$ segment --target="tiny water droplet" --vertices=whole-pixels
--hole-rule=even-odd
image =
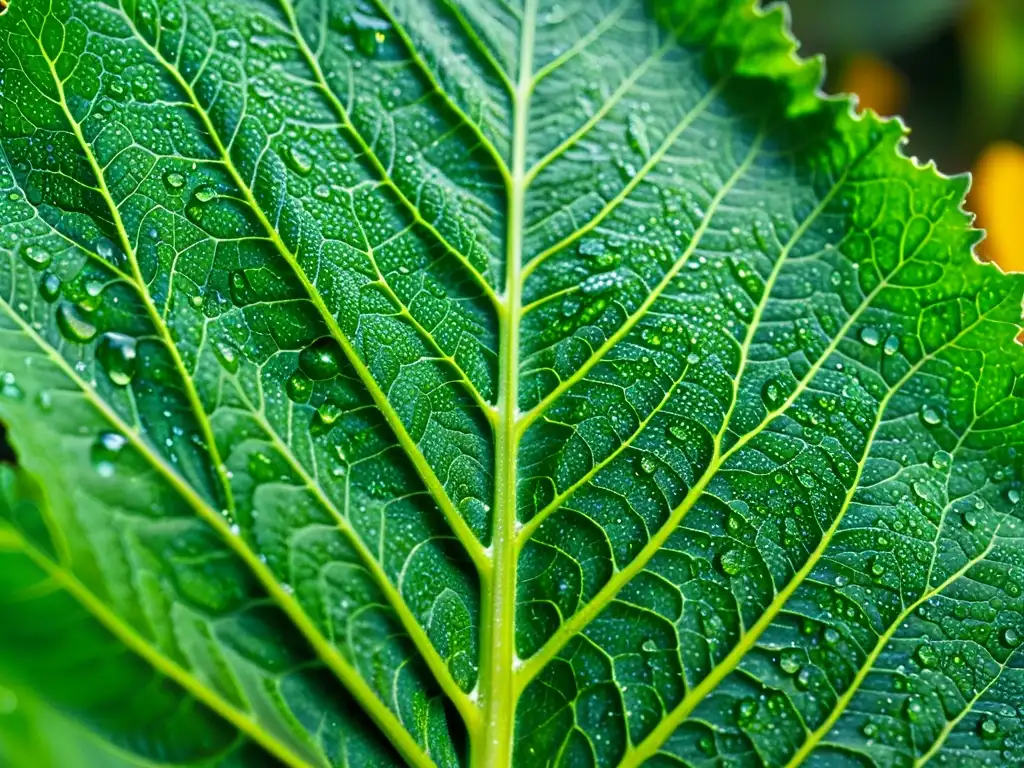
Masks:
[[[91,459],[95,470],[103,478],[111,477],[115,472],[116,466],[116,459],[127,443],[126,437],[116,432],[104,432],[99,435],[91,450]]]

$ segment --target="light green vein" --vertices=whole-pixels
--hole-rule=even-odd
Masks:
[[[635,326],[673,281],[699,246],[717,210],[728,194],[753,164],[763,139],[763,132],[752,143],[747,155],[715,195],[686,248],[661,280],[650,292],[641,304],[589,357],[572,375],[563,380],[530,411],[519,420],[517,427],[521,435],[555,401],[569,389],[584,378],[600,362],[610,349],[620,342]]]
[[[46,62],[58,95],[59,105],[71,129],[96,180],[98,190],[108,209],[119,240],[131,267],[131,273],[144,307],[163,346],[170,356],[180,376],[183,389],[202,434],[206,449],[223,492],[229,516],[234,514],[234,502],[232,492],[212,429],[194,384],[189,375],[180,353],[147,289],[132,242],[106,181],[105,175],[90,145],[83,134],[81,126],[75,119],[67,102],[63,83],[55,67],[55,61],[50,59],[41,40],[37,39],[41,56]]]
[[[513,754],[517,692],[514,687],[516,634],[515,628],[517,559],[515,543],[517,515],[518,448],[519,444],[517,428],[521,313],[522,309],[522,263],[526,191],[525,176],[536,25],[539,0],[525,0],[514,107],[512,171],[509,183],[506,248],[505,311],[499,315],[499,350],[502,372],[499,393],[499,426],[496,436],[496,480],[491,550],[494,568],[482,581],[480,686],[484,721],[484,729],[471,739],[471,765],[499,768],[510,765]]]
[[[382,592],[438,683],[459,711],[469,727],[474,728],[479,717],[479,711],[455,681],[445,661],[440,655],[397,588],[393,585],[382,567],[353,527],[347,516],[343,514],[295,456],[288,446],[257,409],[251,408],[252,415],[277,449],[323,508],[328,511],[353,546],[363,563]],[[237,389],[239,397],[248,402],[246,392],[239,385]]]
[[[6,301],[0,299],[0,306],[28,338],[52,361],[114,429],[126,439],[198,516],[214,529],[226,545],[237,555],[264,587],[272,601],[281,608],[323,662],[337,677],[408,762],[418,768],[432,768],[434,764],[396,717],[376,695],[359,674],[323,636],[291,594],[284,589],[270,569],[240,536],[234,534],[227,519],[207,503],[146,441],[139,432],[133,429],[101,398],[93,391],[67,361],[32,328],[17,313]]]
[[[995,545],[998,532],[998,527],[992,541],[980,555],[970,561],[941,584],[933,589],[925,592],[915,601],[906,607],[879,638],[875,646],[865,659],[864,663],[845,692],[841,695],[827,718],[808,738],[787,764],[786,768],[795,768],[803,763],[819,743],[828,733],[843,714],[873,668],[874,664],[896,632],[918,607],[940,594],[985,558]]]
[[[490,48],[480,36],[476,29],[470,22],[456,3],[451,0],[438,0],[452,14],[467,37],[497,74],[502,84],[510,96],[514,97],[517,88],[512,82],[507,71],[496,58]]]
[[[161,65],[190,98],[202,123],[229,173],[271,241],[302,284],[303,288],[356,372],[389,425],[455,534],[468,552],[479,550],[480,544],[459,511],[454,506],[443,487],[382,390],[355,350],[293,254],[283,241],[256,200],[253,191],[243,179],[232,161],[209,115],[199,104],[197,96],[178,70],[168,62],[133,28],[139,41]]]
[[[547,259],[575,242],[595,228],[623,202],[663,158],[691,124],[712,104],[725,87],[728,79],[724,78],[711,88],[669,133],[663,142],[638,171],[620,191],[606,203],[604,207],[589,221],[531,259],[523,270],[522,276],[524,280]]]
[[[653,755],[702,700],[729,674],[735,669],[774,620],[790,598],[811,573],[825,553],[847,512],[859,487],[871,448],[892,398],[930,361],[980,324],[985,317],[980,315],[977,320],[948,342],[919,360],[896,382],[879,403],[874,422],[865,442],[864,455],[858,463],[857,472],[835,517],[828,529],[824,531],[815,548],[801,567],[778,593],[751,628],[744,633],[729,654],[695,687],[683,699],[640,744],[630,749],[619,768],[637,766]]]
[[[432,69],[421,55],[407,31],[385,5],[384,0],[372,0],[380,11],[388,20],[404,44],[411,58],[416,64],[419,70],[446,104],[473,133],[484,149],[489,154],[506,183],[510,181],[510,171],[504,159],[476,121],[472,120],[455,100],[447,94]]]
[[[585,50],[606,32],[616,25],[619,20],[624,16],[627,9],[637,7],[636,0],[621,0],[618,6],[611,12],[605,15],[595,26],[561,54],[547,64],[537,70],[533,80],[534,90],[540,82],[570,61]]]
[[[980,689],[966,704],[962,711],[945,725],[931,747],[919,758],[914,762],[914,768],[921,768],[937,755],[958,724],[971,712],[976,704],[981,700],[991,687],[995,685],[1009,666],[1014,656],[1020,653],[1019,647],[1008,655],[1006,661],[999,665],[999,671],[994,675],[992,680]]]
[[[589,482],[600,472],[631,446],[651,422],[669,402],[680,384],[684,381],[689,368],[688,364],[683,366],[680,376],[667,388],[664,396],[638,424],[637,428],[611,452],[602,460],[595,462],[593,466],[578,479],[556,495],[549,503],[521,527],[516,540],[517,550],[521,550],[522,546],[531,538],[542,523],[581,487]]]
[[[671,37],[627,77],[594,114],[589,117],[577,130],[532,166],[526,174],[526,183],[529,187],[540,172],[574,145],[582,138],[614,108],[630,90],[634,84],[671,50],[676,46],[675,39]]]
[[[291,768],[309,768],[313,763],[273,736],[251,714],[240,710],[206,685],[190,671],[169,658],[125,622],[72,573],[55,563],[36,548],[19,532],[12,528],[3,528],[4,539],[0,544],[5,550],[13,543],[38,567],[71,596],[130,651],[144,660],[157,671],[180,686],[197,700]],[[322,758],[314,764],[328,765]]]
[[[699,498],[702,492],[729,459],[758,435],[771,420],[789,408],[804,391],[824,364],[843,342],[863,311],[870,307],[874,299],[889,283],[890,277],[880,282],[866,297],[859,308],[851,315],[785,401],[775,409],[767,412],[760,422],[723,452],[722,439],[728,426],[725,420],[715,440],[714,454],[708,468],[666,522],[624,569],[617,572],[592,601],[563,624],[536,654],[523,665],[524,686],[583,626],[611,601],[620,589],[654,556]],[[587,618],[577,618],[584,612]],[[898,274],[898,267],[893,274]]]
[[[385,165],[371,146],[357,129],[352,121],[348,111],[328,84],[319,61],[309,46],[299,27],[291,0],[279,0],[280,5],[289,23],[292,35],[299,50],[316,79],[316,86],[324,95],[365,156],[380,178],[398,198],[414,219],[451,253],[458,259],[472,276],[476,284],[490,300],[493,306],[497,307],[500,303],[495,291],[472,263],[469,258],[447,240],[435,225],[425,219],[419,209],[394,180]]]

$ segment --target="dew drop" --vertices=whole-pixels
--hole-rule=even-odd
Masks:
[[[34,270],[41,270],[46,268],[51,262],[52,258],[49,252],[36,246],[28,246],[22,250],[22,256],[24,261]]]
[[[314,380],[324,380],[336,377],[340,370],[340,350],[337,343],[329,337],[325,337],[318,340],[301,352],[299,358],[300,369],[310,378]]]
[[[184,175],[175,171],[169,171],[163,175],[163,179],[167,187],[172,190],[181,190],[186,181]]]
[[[95,326],[84,317],[76,306],[64,301],[59,307],[57,313],[57,323],[61,333],[67,340],[77,343],[85,343],[91,340],[96,334],[97,330]]]
[[[886,340],[883,349],[883,353],[887,356],[893,356],[899,349],[900,345],[899,338],[894,335],[890,335]]]
[[[641,647],[643,651],[648,652],[654,652],[659,650],[656,642],[652,639],[648,639],[643,642]]]
[[[880,332],[876,328],[870,327],[864,327],[860,333],[861,340],[867,345],[871,347],[877,347],[881,340]]]
[[[961,516],[964,526],[969,529],[973,529],[976,527],[978,520],[976,513],[972,510],[965,510]]]
[[[937,408],[928,404],[924,404],[920,410],[920,416],[923,423],[928,426],[934,426],[940,424],[942,420],[942,414]]]
[[[1021,641],[1021,635],[1020,631],[1010,626],[1003,631],[1001,637],[1004,644],[1010,647],[1017,647]]]
[[[944,470],[949,468],[952,462],[952,457],[947,451],[939,450],[933,454],[931,461],[933,467],[938,470]]]
[[[727,575],[734,576],[742,572],[746,564],[746,557],[743,551],[738,549],[733,549],[723,554],[720,558],[720,564],[722,569]]]
[[[313,165],[313,161],[311,156],[301,148],[297,146],[292,146],[287,149],[285,153],[286,162],[288,166],[301,175],[308,175],[312,169]]]
[[[58,299],[60,295],[62,287],[62,281],[55,273],[45,273],[40,281],[39,288],[40,294],[45,301],[52,303]]]
[[[225,342],[221,341],[213,344],[213,351],[220,364],[228,373],[233,375],[237,372],[239,364],[237,352],[233,347]]]
[[[935,649],[926,643],[918,647],[916,654],[918,662],[925,668],[935,668],[939,666],[940,659]]]
[[[286,390],[289,398],[293,401],[299,403],[307,403],[312,393],[313,383],[310,378],[300,371],[295,371],[289,378],[286,383]]]
[[[840,642],[841,636],[839,632],[833,628],[829,627],[824,631],[823,636],[824,641],[827,645],[834,646]]]
[[[91,458],[94,469],[102,477],[107,478],[112,476],[115,471],[117,457],[128,442],[123,435],[115,432],[104,432],[98,437],[91,450]]]
[[[128,386],[134,377],[136,370],[136,340],[130,336],[111,332],[103,335],[97,348],[97,358],[111,380],[116,386],[123,387]]]

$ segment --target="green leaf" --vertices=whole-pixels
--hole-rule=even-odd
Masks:
[[[65,726],[93,741],[66,763],[204,766],[564,765],[911,766],[935,757],[963,766],[1024,761],[1024,544],[1021,540],[1024,431],[1023,279],[975,261],[969,217],[960,208],[968,183],[902,157],[905,128],[820,95],[821,62],[797,60],[783,11],[734,0],[15,0],[0,22],[0,412],[20,466],[0,473],[0,680],[44,702],[7,749],[56,761]]]

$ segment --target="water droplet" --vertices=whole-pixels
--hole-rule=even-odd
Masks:
[[[904,708],[905,713],[907,718],[912,722],[918,721],[924,712],[924,705],[918,697],[914,696],[907,699]]]
[[[722,569],[727,575],[734,576],[742,572],[746,565],[746,557],[744,552],[739,549],[733,549],[723,554],[720,558],[720,564]]]
[[[691,352],[686,358],[688,365],[697,365],[700,361],[700,356],[696,353]]]
[[[1016,628],[1008,627],[1002,633],[1002,640],[1004,644],[1010,647],[1015,647],[1019,645],[1021,641],[1021,633]]]
[[[752,699],[744,699],[737,704],[736,711],[737,724],[741,727],[749,726],[752,723],[758,712],[759,706],[756,700]]]
[[[340,358],[341,350],[333,339],[325,337],[315,342],[300,353],[299,360],[300,369],[313,380],[324,380],[336,377],[340,370]]]
[[[36,246],[28,246],[22,250],[22,255],[23,259],[32,269],[39,270],[45,269],[51,262],[52,258],[49,252]]]
[[[998,733],[999,727],[998,723],[993,717],[987,717],[980,722],[979,729],[982,735],[986,737],[990,737],[995,735]]]
[[[330,196],[330,189],[328,185],[324,184],[320,184],[314,188],[313,193],[316,197],[322,200],[327,200]]]
[[[321,404],[317,410],[317,415],[324,425],[333,425],[342,414],[342,409],[338,404],[329,400]]]
[[[98,437],[91,450],[91,459],[96,472],[103,478],[111,477],[115,471],[117,458],[127,443],[126,437],[116,432],[104,432]]]
[[[57,324],[62,334],[67,340],[78,343],[85,343],[91,340],[96,334],[97,330],[95,326],[84,317],[76,306],[64,301],[59,307],[57,313]]]
[[[942,414],[937,408],[928,404],[924,404],[920,410],[920,415],[922,422],[928,426],[934,426],[940,424],[942,420]]]
[[[649,456],[643,456],[641,459],[640,464],[642,472],[649,475],[654,473],[658,469],[658,464],[656,460]]]
[[[286,390],[289,398],[293,401],[299,403],[307,403],[312,393],[313,383],[310,378],[300,371],[295,371],[289,378],[286,383]]]
[[[42,278],[39,285],[40,294],[44,300],[51,303],[55,301],[59,298],[62,287],[62,281],[55,273],[46,273]]]
[[[823,636],[824,642],[828,645],[833,646],[838,644],[841,640],[841,636],[839,632],[833,628],[829,627],[824,631]]]
[[[802,654],[798,651],[794,649],[788,649],[782,652],[779,663],[783,672],[791,675],[796,673],[802,668]]]
[[[881,339],[879,331],[872,327],[864,327],[860,333],[861,340],[867,345],[871,347],[875,347],[880,343]]]
[[[761,392],[762,399],[765,405],[769,410],[773,410],[779,406],[785,400],[783,388],[774,379],[769,379],[763,384]]]
[[[1020,492],[1016,489],[1011,488],[1006,492],[1007,499],[1011,505],[1016,505],[1020,501],[1021,497]]]
[[[168,171],[163,178],[167,187],[172,190],[180,190],[184,185],[186,180],[183,174],[175,171]]]
[[[797,674],[794,680],[796,687],[801,690],[806,690],[810,687],[811,681],[812,671],[809,666],[804,666]]]
[[[890,335],[886,340],[883,349],[883,353],[887,356],[893,356],[899,349],[900,345],[899,338],[894,335]]]
[[[646,652],[654,652],[659,650],[657,643],[652,639],[648,639],[643,642],[642,646],[642,650]]]
[[[290,146],[285,153],[285,159],[288,166],[301,175],[308,175],[312,169],[313,165],[313,160],[311,156],[299,146]]]
[[[944,470],[949,468],[952,462],[952,456],[947,451],[939,450],[933,454],[931,462],[933,467],[938,470]]]
[[[918,647],[916,654],[917,659],[924,668],[935,668],[939,666],[940,660],[938,653],[933,647],[926,643]]]
[[[213,349],[214,353],[222,367],[230,374],[234,374],[237,372],[239,363],[236,350],[228,343],[221,341],[213,344]]]
[[[976,527],[978,520],[976,513],[972,510],[965,510],[961,516],[964,526],[969,529],[973,529]]]
[[[878,578],[882,577],[886,573],[886,568],[882,554],[873,558],[870,568],[870,572],[873,577]]]
[[[205,203],[213,200],[216,196],[216,192],[210,187],[204,186],[196,190],[194,194],[195,199],[201,203]]]
[[[136,368],[136,340],[130,336],[113,332],[104,334],[100,341],[97,351],[97,357],[111,381],[117,386],[124,387],[130,383],[135,374]]]

